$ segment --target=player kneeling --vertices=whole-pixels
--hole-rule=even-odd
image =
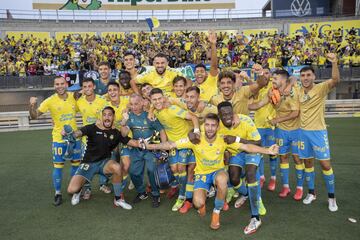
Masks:
[[[72,178],[68,187],[68,193],[73,195],[71,202],[74,205],[78,204],[80,200],[80,193],[82,187],[86,181],[90,182],[95,174],[107,175],[112,175],[112,182],[115,196],[114,201],[114,205],[129,210],[133,207],[124,201],[126,200],[121,199],[122,187],[122,180],[123,178],[120,164],[115,161],[110,159],[112,150],[120,143],[126,144],[133,147],[140,147],[141,145],[139,141],[130,139],[129,137],[123,137],[117,129],[112,128],[115,117],[115,110],[111,107],[105,107],[102,111],[102,121],[82,127],[81,129],[71,133],[66,134],[71,137],[78,138],[83,136],[87,136],[87,147],[82,161],[78,169]]]
[[[204,123],[205,132],[200,134],[194,133],[190,134],[191,141],[188,137],[174,142],[166,142],[158,144],[150,144],[145,146],[151,150],[161,149],[164,150],[176,149],[192,149],[194,153],[196,161],[194,190],[193,201],[194,206],[198,209],[199,215],[203,217],[206,215],[206,194],[212,185],[216,186],[217,191],[215,199],[215,207],[212,214],[210,228],[217,230],[220,226],[220,212],[224,205],[226,195],[227,191],[228,175],[225,170],[224,159],[224,153],[227,148],[234,148],[253,153],[273,154],[276,155],[278,151],[278,146],[274,145],[268,149],[267,149],[250,144],[242,144],[237,141],[231,144],[225,143],[224,138],[229,138],[229,136],[221,137],[221,135],[217,133],[219,126],[219,117],[215,114],[211,113],[206,115]],[[261,224],[261,220],[253,218],[245,230],[246,234],[255,232]]]

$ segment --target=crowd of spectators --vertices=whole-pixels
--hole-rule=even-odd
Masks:
[[[110,34],[104,37],[94,36],[69,35],[60,40],[54,38],[41,40],[33,36],[22,37],[17,40],[13,37],[6,37],[0,40],[0,75],[24,76],[29,75],[50,75],[55,74],[59,71],[96,70],[99,62],[108,61],[113,71],[122,70],[122,57],[125,52],[132,51],[137,55],[137,64],[144,66],[151,65],[153,56],[158,52],[162,52],[169,56],[169,67],[182,67],[188,64],[208,63],[209,55],[209,49],[206,32],[195,32],[185,31],[172,33],[160,32],[116,35]],[[241,33],[236,34],[224,32],[218,33],[217,47],[220,67],[249,68],[256,63],[267,64],[272,68],[286,66],[313,65],[325,68],[327,64],[325,54],[329,52],[337,52],[340,60],[341,67],[360,66],[360,38],[355,29],[351,29],[347,35],[342,35],[345,31],[341,29],[323,34],[318,34],[318,30],[315,26],[310,33],[293,36],[285,35],[281,33],[271,34],[264,32],[255,35],[245,36]]]

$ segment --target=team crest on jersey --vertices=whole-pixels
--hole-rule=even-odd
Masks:
[[[112,140],[114,139],[114,136],[112,135],[111,134],[109,138],[111,139],[109,140]]]
[[[105,133],[104,132],[104,137],[107,138],[107,134]]]
[[[218,149],[217,148],[216,155],[220,155],[220,150]]]

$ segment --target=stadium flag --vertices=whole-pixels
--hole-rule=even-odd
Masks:
[[[152,30],[157,28],[161,25],[160,24],[159,20],[155,17],[150,17],[152,18],[146,18],[146,21],[149,27],[151,32],[152,32]]]

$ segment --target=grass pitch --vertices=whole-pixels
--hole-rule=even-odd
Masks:
[[[51,159],[51,136],[50,131],[36,131],[0,133],[0,181],[1,185],[0,202],[0,239],[139,239],[207,239],[302,239],[357,239],[360,235],[360,193],[359,189],[360,183],[359,173],[360,163],[358,152],[360,148],[360,118],[347,118],[345,119],[327,119],[333,167],[335,173],[336,183],[336,194],[339,207],[339,211],[335,213],[329,212],[327,208],[327,194],[319,165],[316,163],[316,182],[317,200],[309,206],[296,202],[290,197],[284,200],[277,196],[280,186],[279,182],[275,193],[271,193],[264,189],[262,194],[264,203],[267,209],[267,215],[262,218],[263,224],[259,231],[253,236],[244,236],[243,231],[244,226],[248,224],[250,211],[248,202],[240,209],[233,209],[233,202],[229,211],[221,214],[221,227],[218,231],[214,231],[209,228],[211,212],[213,205],[213,198],[208,200],[207,207],[207,216],[201,220],[193,209],[187,215],[171,212],[171,207],[175,200],[170,201],[163,195],[160,208],[156,209],[151,208],[151,201],[147,200],[135,205],[133,210],[129,211],[112,207],[112,195],[107,195],[98,191],[98,178],[93,179],[93,194],[90,201],[82,201],[75,207],[70,204],[71,197],[65,194],[67,184],[69,180],[69,165],[64,169],[63,186],[63,192],[64,204],[58,207],[52,206],[53,196],[53,189],[51,181],[52,166]],[[135,195],[134,191],[126,191],[126,200],[131,201]],[[294,168],[291,168],[291,186],[294,186],[295,179]],[[348,221],[349,216],[357,219],[359,223],[352,223]],[[268,161],[265,161],[266,174],[269,175]]]

